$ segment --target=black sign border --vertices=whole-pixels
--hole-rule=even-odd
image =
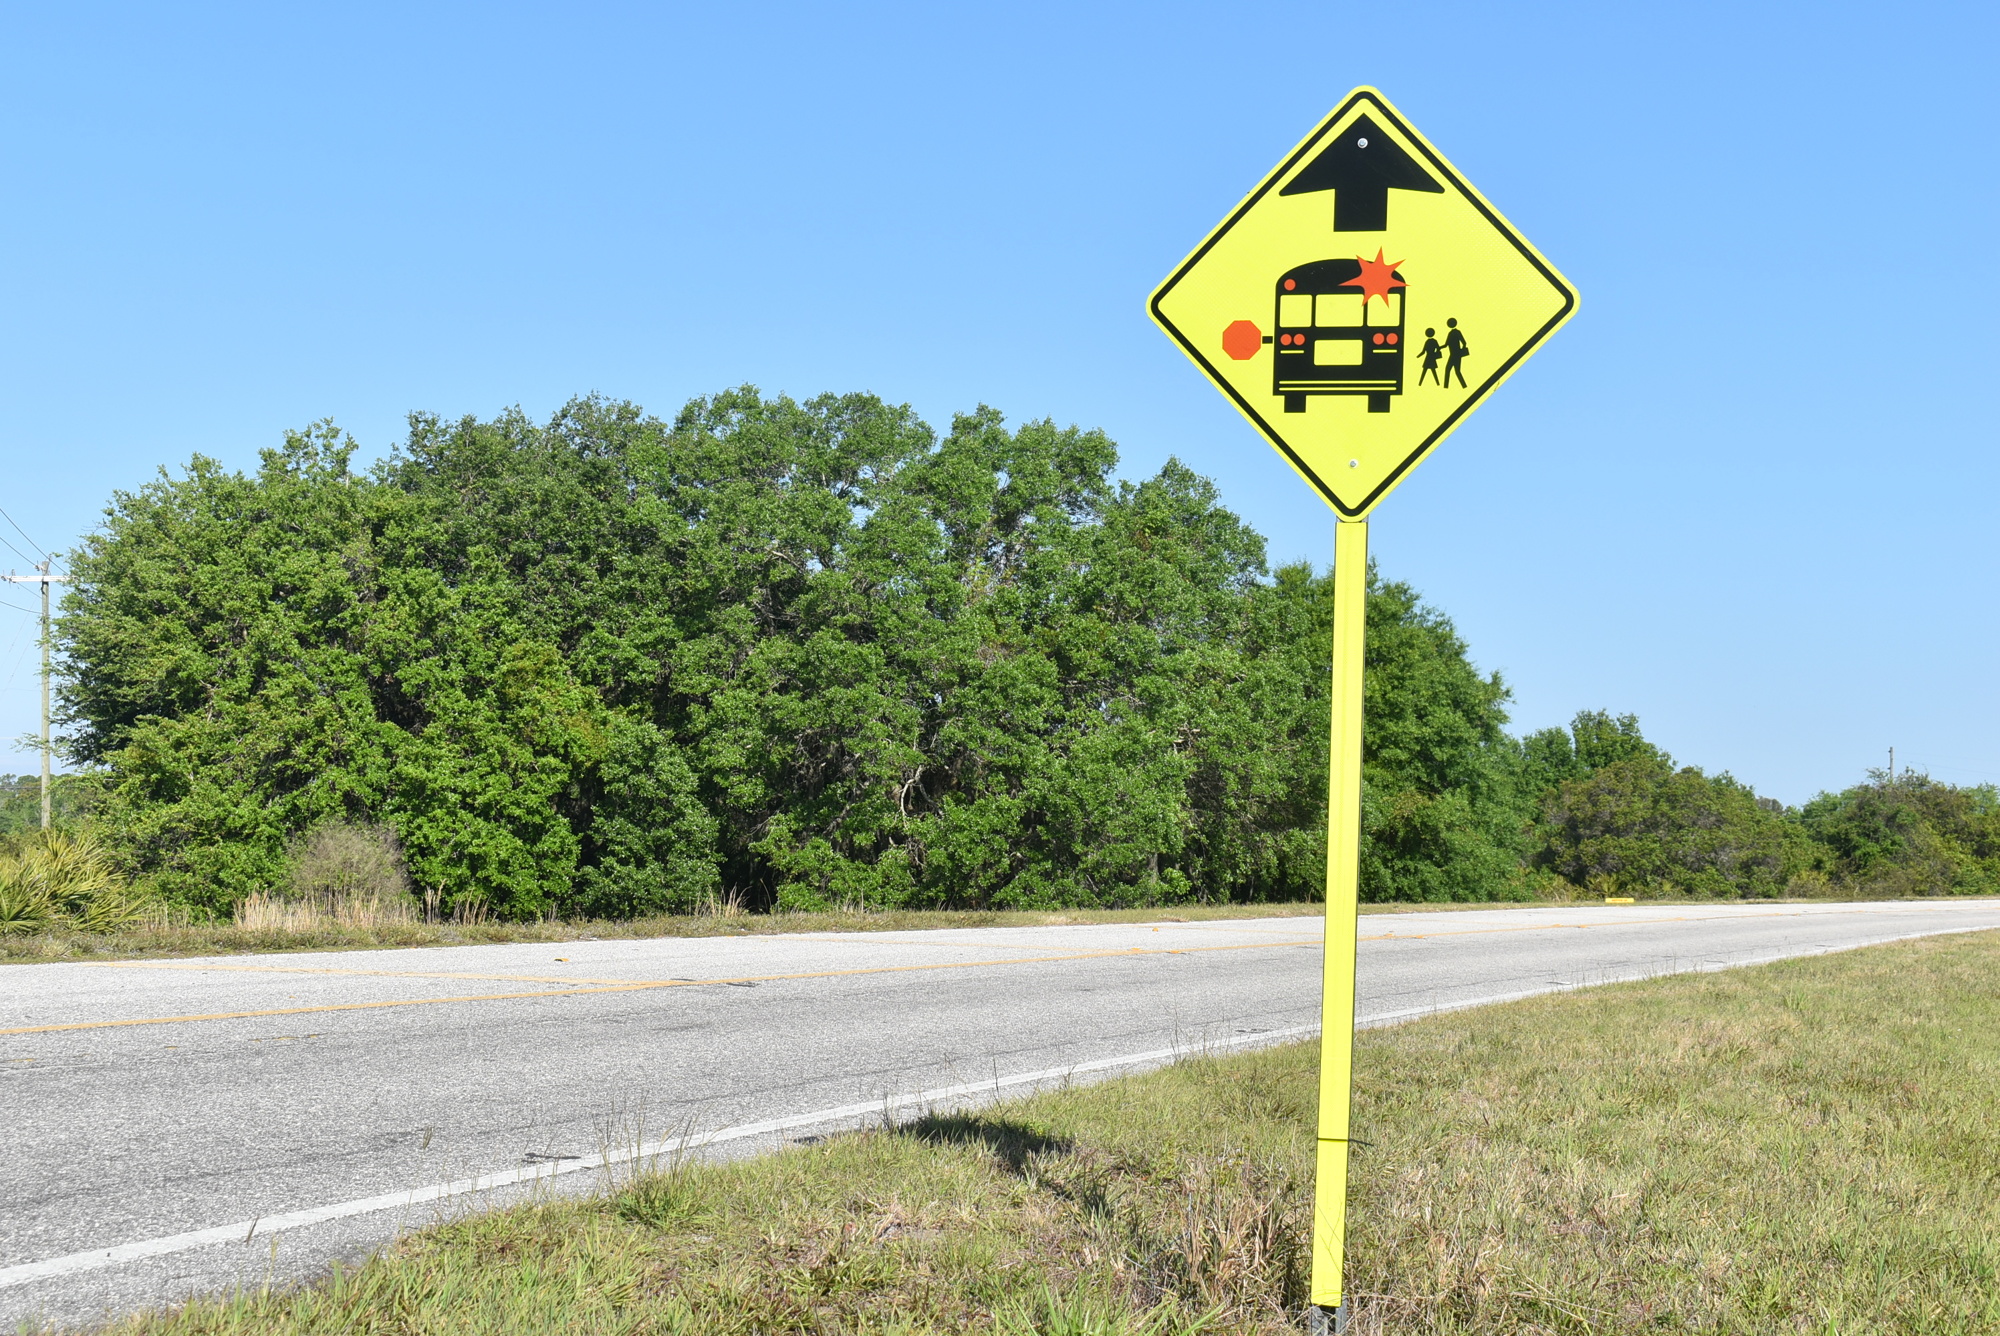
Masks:
[[[1156,291],[1148,303],[1153,315],[1191,357],[1344,517],[1360,519],[1525,357],[1537,348],[1577,307],[1577,293],[1433,150],[1427,141],[1371,91],[1359,89],[1327,117],[1318,129],[1251,194]],[[1281,434],[1247,400],[1161,309],[1161,302],[1209,251],[1353,110],[1364,103],[1383,116],[1422,157],[1489,221],[1564,299],[1562,308],[1471,392],[1449,416],[1357,505],[1350,507],[1286,442]]]

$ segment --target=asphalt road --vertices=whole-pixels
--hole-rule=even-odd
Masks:
[[[334,1257],[359,1258],[401,1229],[534,1193],[590,1187],[664,1146],[704,1140],[718,1151],[745,1152],[919,1105],[944,1106],[1145,1067],[1194,1049],[1274,1042],[1313,1031],[1319,1004],[1320,922],[1314,918],[1224,922],[617,941],[0,967],[0,1111],[10,1144],[0,1171],[0,1322],[81,1323],[193,1293],[312,1274]],[[1492,910],[1363,917],[1358,1010],[1362,1025],[1626,978],[1737,965],[1934,933],[2000,927],[2000,901],[1876,904]]]

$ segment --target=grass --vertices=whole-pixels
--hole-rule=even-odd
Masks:
[[[1711,975],[1673,977],[1446,1015],[1358,1036],[1349,1280],[1357,1334],[1408,1333],[1968,1333],[2000,1331],[2000,932],[1928,939]],[[259,1333],[1042,1333],[1272,1333],[1299,1330],[1316,1051],[1308,1045],[1186,1061],[1155,1073],[839,1137],[739,1163],[671,1163],[589,1200],[547,1202],[433,1228],[313,1287],[239,1294],[117,1324],[121,1336]]]
[[[1352,1257],[1368,1330],[1443,1333],[1691,1330],[1736,1333],[1968,1333],[2000,1331],[2000,933],[1927,939],[1713,975],[1657,980],[1466,1014],[1363,1037],[1357,1104],[1364,1138]]]

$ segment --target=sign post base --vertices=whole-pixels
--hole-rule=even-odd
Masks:
[[[1349,1321],[1348,1306],[1344,1303],[1334,1308],[1312,1305],[1308,1310],[1307,1330],[1310,1336],[1340,1336],[1347,1331]]]

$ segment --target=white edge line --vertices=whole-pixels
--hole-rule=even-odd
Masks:
[[[1318,1032],[1315,1024],[1259,1032],[1182,1047],[1159,1049],[939,1088],[724,1128],[706,1133],[651,1141],[630,1149],[504,1171],[105,1248],[94,1249],[0,1270],[0,1289],[230,1242],[239,1242],[349,1217],[422,1205],[462,1195],[490,1191],[532,1181],[828,1123],[836,1123],[916,1105],[934,1104],[1007,1088],[1071,1078],[1078,1075],[1165,1062],[1215,1049],[1270,1044]]]
[[[1173,1060],[1212,1049],[1264,1045],[1319,1032],[1318,1025],[1302,1025],[1214,1041],[1188,1048],[1167,1048],[996,1078],[729,1127],[698,1135],[658,1140],[627,1150],[520,1168],[100,1249],[0,1269],[0,1289],[71,1274],[292,1230],[343,1218],[409,1207],[586,1170],[827,1123],[841,1122],[914,1105],[943,1102],[1006,1088]],[[1678,973],[1711,972],[1834,953],[1917,938],[1995,930],[1986,926],[1933,930],[1728,962],[1703,962],[1688,969],[1617,976],[1357,1017],[1356,1028],[1371,1028],[1442,1013]]]

